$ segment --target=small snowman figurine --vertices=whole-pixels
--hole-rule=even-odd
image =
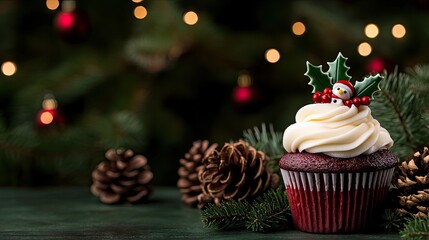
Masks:
[[[349,81],[345,80],[339,80],[333,85],[332,90],[332,94],[331,103],[336,104],[344,105],[344,101],[351,99],[354,94],[355,90],[353,86]]]

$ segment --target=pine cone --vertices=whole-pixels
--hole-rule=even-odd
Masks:
[[[423,217],[428,215],[429,209],[429,161],[428,148],[425,146],[423,152],[417,152],[415,153],[407,159],[399,166],[397,182],[395,184],[398,189],[399,205],[398,211],[404,214],[409,214],[415,217]]]
[[[141,155],[134,155],[133,151],[129,149],[117,148],[119,149],[111,149],[106,152],[105,156],[109,161],[104,161],[98,164],[98,166],[92,172],[93,183],[91,187],[92,194],[100,198],[100,201],[107,204],[122,203],[137,203],[146,200],[152,191],[149,185],[153,178],[153,174],[150,169],[147,163],[147,159]]]
[[[277,187],[279,182],[279,176],[273,172],[268,166],[268,157],[262,152],[257,150],[244,141],[241,140],[232,144],[226,143],[220,151],[215,150],[210,155],[203,159],[204,168],[199,173],[199,179],[202,184],[202,193],[199,198],[204,198],[211,197],[217,205],[223,201],[233,199],[239,201],[256,196],[268,190],[268,189]]]
[[[201,186],[200,182],[198,178],[198,173],[203,167],[202,162],[203,158],[216,149],[217,144],[208,145],[210,143],[206,140],[202,141],[200,140],[194,142],[189,152],[185,154],[184,158],[180,159],[181,166],[178,171],[179,179],[177,183],[177,186],[180,190],[182,202],[190,206],[195,207],[202,208],[207,202],[211,202],[212,199],[208,198],[204,199],[198,199],[198,195],[202,194]]]

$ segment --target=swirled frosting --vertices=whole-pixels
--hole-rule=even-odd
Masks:
[[[285,131],[283,137],[283,145],[287,152],[291,153],[305,151],[311,153],[323,153],[332,157],[345,158],[354,157],[363,154],[370,154],[382,149],[388,149],[393,145],[393,141],[390,136],[387,130],[380,126],[380,123],[372,117],[370,108],[366,106],[354,107],[341,106],[334,104],[310,104],[301,108],[296,115],[296,123],[289,126]]]

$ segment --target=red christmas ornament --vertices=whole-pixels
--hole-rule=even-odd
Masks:
[[[248,86],[239,86],[234,89],[234,101],[241,104],[244,104],[252,102],[255,96],[254,95],[254,90],[252,87]]]
[[[370,97],[366,96],[362,96],[364,97],[361,97],[361,104],[364,105],[368,106],[369,105],[371,101]]]
[[[64,123],[64,119],[61,113],[58,111],[57,106],[57,102],[53,95],[51,94],[47,94],[44,99],[42,103],[42,109],[38,112],[37,117],[37,123],[41,126],[47,126],[55,124],[60,124],[60,125]]]
[[[90,29],[90,25],[89,20],[85,12],[81,9],[77,9],[74,1],[70,0],[66,0],[62,2],[62,10],[57,15],[55,19],[55,28],[60,37],[65,41],[69,43],[81,43],[89,37]]]
[[[370,72],[381,73],[386,68],[386,64],[384,60],[380,58],[374,58],[368,62],[367,69]]]

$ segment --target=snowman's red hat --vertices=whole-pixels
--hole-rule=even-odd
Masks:
[[[341,85],[341,87],[347,89],[345,90],[349,91],[351,96],[353,96],[355,91],[354,87],[353,86],[349,81],[345,80],[338,80],[334,85],[333,87],[335,88],[340,86],[337,85]]]

